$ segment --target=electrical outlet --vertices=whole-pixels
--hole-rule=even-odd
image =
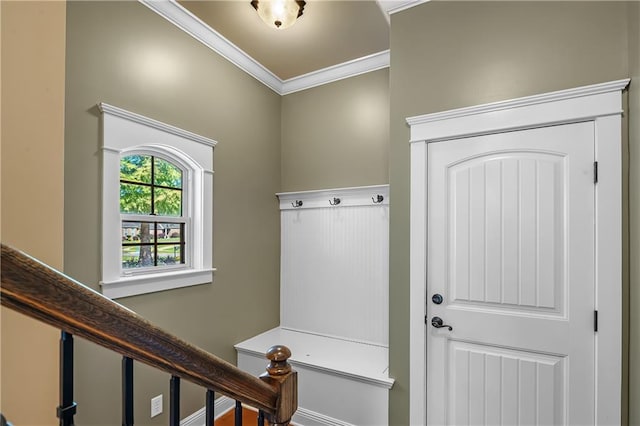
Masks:
[[[161,394],[151,399],[151,417],[154,417],[162,413],[163,409],[163,395]]]

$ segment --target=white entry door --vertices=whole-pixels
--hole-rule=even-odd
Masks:
[[[595,422],[594,238],[594,122],[583,122],[429,143],[427,150],[427,353],[427,417],[429,425],[589,425]],[[448,327],[436,328],[430,324],[438,318]]]

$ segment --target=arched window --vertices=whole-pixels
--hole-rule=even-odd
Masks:
[[[103,118],[102,274],[101,289],[107,297],[116,298],[212,282],[214,269],[212,265],[213,151],[215,141],[157,121],[105,104],[100,104]]]
[[[166,267],[179,267],[185,264],[186,251],[185,240],[188,212],[183,205],[186,190],[183,186],[183,170],[169,160],[151,154],[128,154],[120,158],[120,210],[122,229],[122,270],[132,269]]]

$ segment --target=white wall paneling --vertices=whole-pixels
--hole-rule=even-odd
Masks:
[[[326,425],[337,426],[387,424],[388,412],[388,392],[395,381],[388,376],[388,212],[389,201],[388,185],[322,190],[278,194],[281,212],[281,326],[234,345],[238,353],[238,366],[251,374],[260,374],[264,369],[264,350],[275,342],[289,347],[293,353],[290,361],[299,377],[299,410],[294,419],[295,424],[314,426]]]
[[[281,327],[387,346],[388,342],[388,186],[280,194],[281,210]],[[332,206],[328,203],[335,198],[340,198],[340,204]],[[302,207],[293,208],[291,202],[302,201]],[[377,203],[378,195],[383,198]]]

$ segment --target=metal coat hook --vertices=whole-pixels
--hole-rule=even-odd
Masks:
[[[296,201],[291,203],[292,207],[297,208],[297,207],[301,207],[303,205],[303,201],[301,200],[294,200]]]
[[[329,200],[329,204],[333,206],[340,204],[341,201],[340,198],[333,197],[333,203],[332,200]]]
[[[372,199],[373,203],[377,204],[382,202],[384,199],[385,198],[381,195],[379,194],[374,197],[372,197]]]

